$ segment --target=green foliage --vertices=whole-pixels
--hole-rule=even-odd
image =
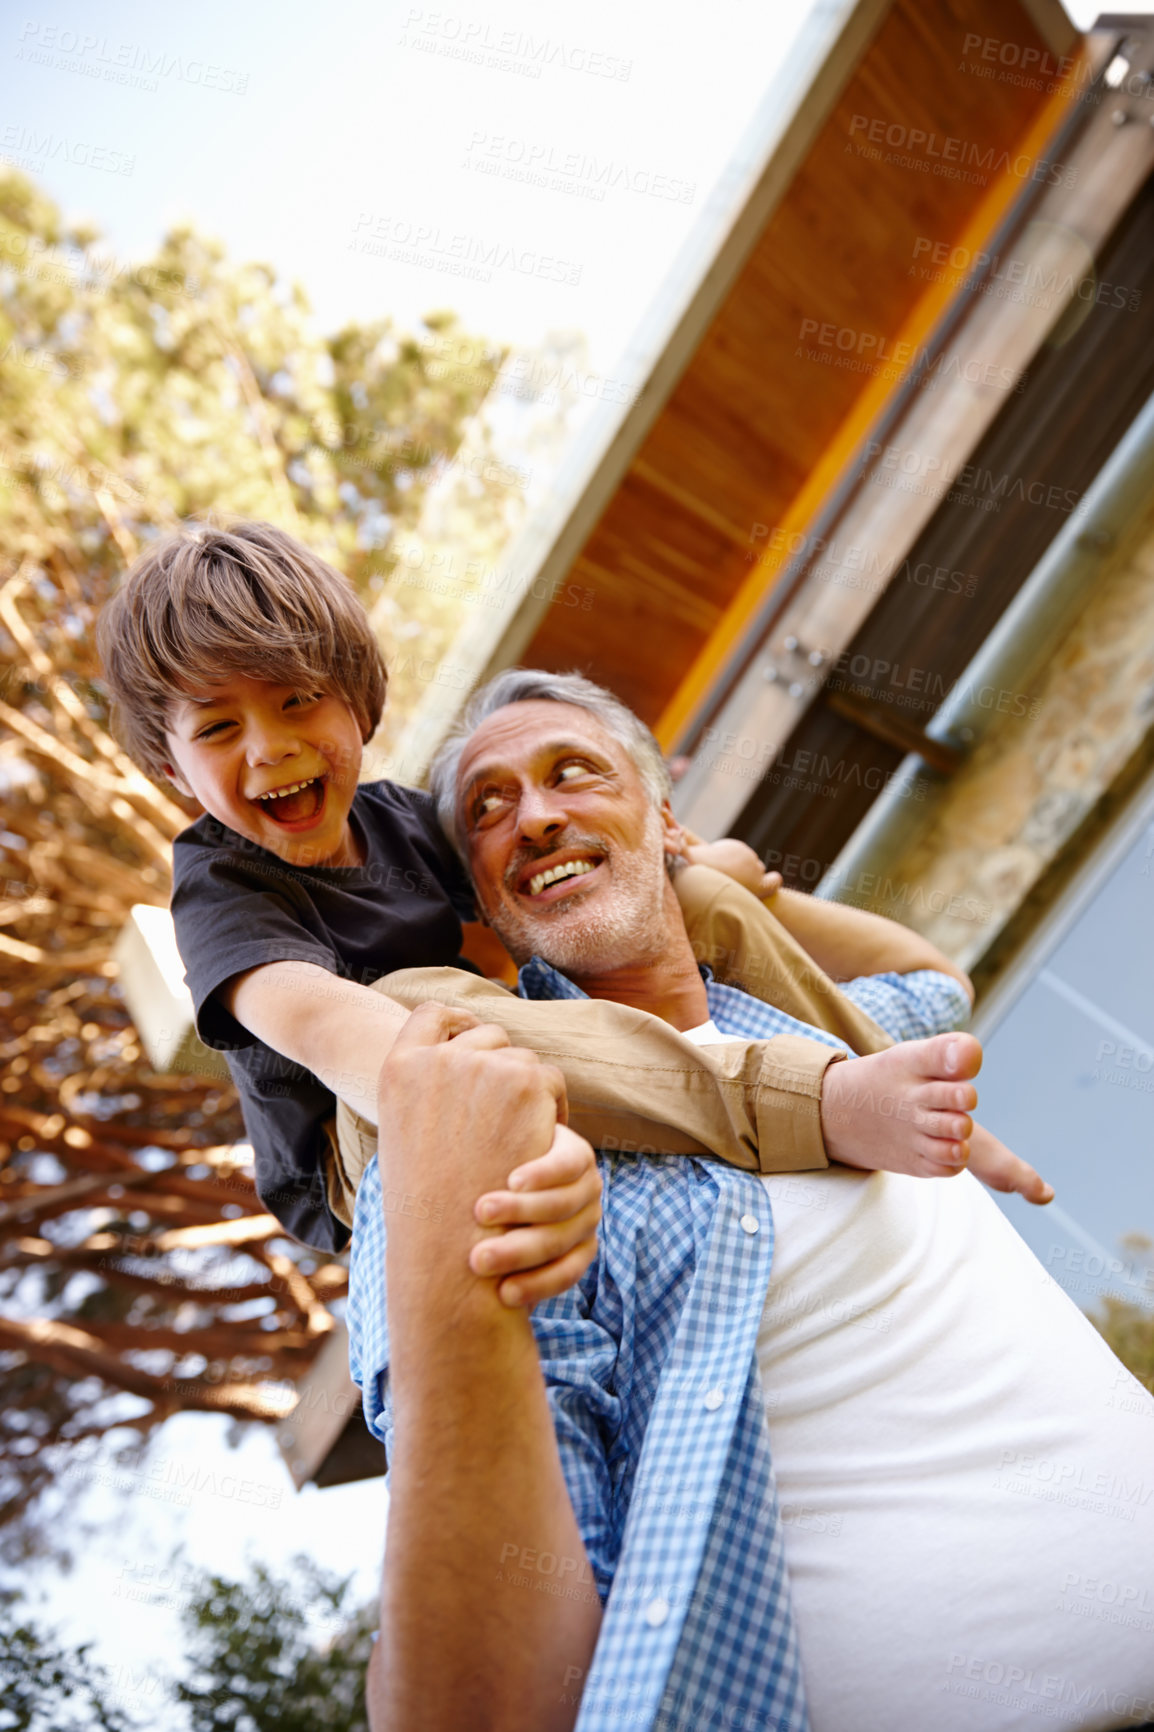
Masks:
[[[349,1584],[320,1569],[306,1556],[293,1559],[294,1575],[278,1577],[259,1563],[247,1583],[232,1582],[206,1572],[182,1615],[189,1646],[186,1678],[172,1685],[173,1698],[187,1707],[192,1732],[368,1732],[363,1686],[378,1616],[374,1606],[354,1610],[348,1606]]]
[[[133,903],[167,903],[171,840],[190,814],[140,778],[109,741],[93,643],[94,620],[123,569],[144,546],[191,515],[264,517],[297,535],[346,572],[366,601],[388,596],[398,534],[415,526],[430,487],[456,459],[466,423],[485,398],[503,357],[437,313],[408,335],[384,319],[327,337],[315,329],[304,293],[264,264],[239,262],[187,226],[172,231],[147,263],[119,259],[89,230],[70,225],[28,177],[0,164],[0,756],[3,760],[0,900],[9,911],[0,942],[0,1047],[19,1091],[0,1098],[0,1552],[19,1557],[50,1542],[30,1513],[74,1446],[125,1423],[145,1436],[181,1405],[270,1418],[279,1410],[252,1397],[299,1375],[319,1341],[261,1255],[239,1275],[245,1302],[264,1286],[277,1303],[258,1328],[234,1322],[205,1258],[195,1277],[158,1243],[167,1229],[211,1220],[213,1209],[257,1208],[250,1181],[219,1158],[241,1130],[232,1095],[214,1079],[152,1075],[118,998],[111,949]],[[430,599],[421,585],[403,584],[390,604],[391,640],[424,639]],[[140,1184],[135,1155],[152,1138],[173,1155],[171,1167]],[[344,1271],[312,1261],[309,1279],[322,1303],[340,1295]],[[394,726],[424,689],[416,676],[393,684]],[[29,1346],[28,1310],[73,1333]],[[119,1167],[130,1174],[128,1200],[101,1195],[100,1177]],[[212,1341],[176,1340],[190,1318]],[[108,1396],[119,1388],[133,1393],[129,1414]],[[215,1150],[210,1169],[198,1166],[197,1150]]]
[[[398,333],[387,318],[325,338],[315,330],[302,288],[282,283],[268,264],[231,262],[220,245],[183,226],[169,233],[153,260],[137,266],[101,250],[91,232],[65,226],[56,209],[23,174],[0,168],[0,555],[43,562],[62,555],[72,569],[116,568],[148,537],[186,517],[211,512],[266,518],[301,536],[346,571],[360,589],[377,588],[392,569],[391,543],[397,531],[415,524],[426,488],[455,454],[466,422],[483,401],[503,356],[466,336],[448,314],[431,314],[418,334]]]
[[[1089,1315],[1091,1321],[1121,1361],[1147,1390],[1154,1394],[1154,1311],[1116,1295],[1105,1295],[1102,1300],[1101,1313]],[[1121,1247],[1138,1263],[1145,1262],[1145,1280],[1148,1288],[1154,1273],[1154,1262],[1150,1257],[1154,1244],[1146,1234],[1135,1232],[1122,1236]]]
[[[1090,1318],[1120,1360],[1146,1389],[1154,1394],[1154,1313],[1129,1301],[1113,1296],[1107,1296],[1102,1300],[1103,1312]]]
[[[90,1644],[69,1648],[61,1646],[53,1634],[43,1631],[20,1611],[18,1593],[0,1593],[0,1732],[131,1732],[132,1723],[111,1700],[107,1673],[87,1658]]]

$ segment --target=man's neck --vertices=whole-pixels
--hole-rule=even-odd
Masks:
[[[659,958],[650,963],[631,963],[589,974],[570,973],[569,977],[591,997],[625,1004],[662,1018],[680,1031],[697,1027],[710,1019],[705,985],[687,938],[683,935],[683,943],[673,942]]]

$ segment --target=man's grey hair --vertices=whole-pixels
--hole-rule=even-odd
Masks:
[[[466,856],[458,822],[457,787],[460,761],[466,743],[486,719],[500,709],[519,702],[545,700],[571,705],[588,711],[629,752],[647,794],[658,809],[671,794],[673,784],[656,738],[638,716],[606,689],[576,673],[557,674],[535,669],[516,668],[504,671],[473,695],[434,759],[428,779],[441,826],[461,856]]]

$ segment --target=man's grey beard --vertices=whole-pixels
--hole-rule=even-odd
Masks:
[[[505,901],[496,911],[486,911],[494,930],[519,966],[535,954],[574,980],[624,967],[645,967],[656,961],[668,946],[669,935],[664,906],[668,881],[665,861],[661,815],[652,807],[641,847],[628,851],[586,835],[552,841],[544,854],[574,848],[605,854],[610,880],[585,898],[578,892],[557,906],[556,915],[544,909],[538,915]],[[526,863],[522,859],[515,864],[509,878],[519,876]]]

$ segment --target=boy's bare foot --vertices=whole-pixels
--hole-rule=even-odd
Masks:
[[[991,1189],[1006,1193],[1018,1193],[1031,1203],[1046,1204],[1053,1200],[1054,1190],[1030,1164],[1014,1154],[984,1127],[975,1123],[970,1138],[970,1171]]]
[[[980,1071],[983,1050],[975,1037],[962,1032],[899,1043],[883,1052],[830,1065],[825,1073],[820,1110],[826,1148],[831,1159],[852,1167],[903,1173],[920,1177],[945,1177],[961,1171],[969,1158],[969,1141],[974,1127],[970,1114],[977,1103],[977,1092],[970,1080]]]

